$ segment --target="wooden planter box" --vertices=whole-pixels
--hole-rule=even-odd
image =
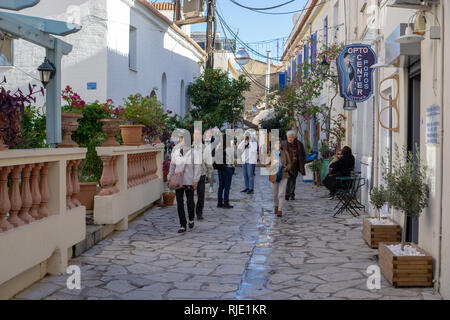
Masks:
[[[394,254],[386,245],[398,244],[398,242],[394,243],[379,243],[379,266],[383,275],[393,287],[432,287],[432,280],[433,276],[432,271],[432,256],[412,243],[408,243],[406,244],[412,246],[422,253],[426,256],[395,256]]]
[[[379,242],[401,242],[401,235],[400,226],[391,219],[389,218],[381,218],[385,220],[389,220],[395,223],[395,225],[374,225],[370,223],[369,219],[365,218],[363,220],[363,237],[369,247],[373,249],[377,249]]]

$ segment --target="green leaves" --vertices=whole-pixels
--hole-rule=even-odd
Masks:
[[[191,113],[193,119],[198,121],[203,120],[205,128],[222,127],[225,122],[232,123],[242,115],[244,108],[243,102],[244,102],[243,92],[250,90],[250,83],[246,80],[244,76],[240,76],[239,79],[230,79],[226,72],[216,69],[205,69],[202,75],[193,83],[188,87],[187,92],[191,99],[193,106]]]
[[[427,180],[427,175],[428,167],[422,164],[422,160],[417,146],[414,154],[404,146],[401,151],[396,144],[394,148],[395,154],[392,169],[388,167],[383,159],[382,164],[384,168],[383,176],[387,184],[387,191],[389,194],[389,203],[395,208],[404,212],[407,216],[416,217],[420,215],[424,208],[428,207],[428,201],[430,189]]]
[[[389,199],[387,190],[385,189],[383,185],[378,186],[380,187],[375,187],[371,190],[370,195],[370,202],[373,206],[379,210],[387,203]]]

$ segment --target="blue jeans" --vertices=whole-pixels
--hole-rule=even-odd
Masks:
[[[215,182],[215,175],[213,171],[211,175],[210,187],[214,187],[213,186]]]
[[[256,165],[254,164],[249,164],[245,163],[247,164],[243,164],[244,177],[245,183],[245,188],[250,190],[254,190],[254,185],[255,169]]]
[[[232,168],[228,168],[224,171],[218,170],[219,182],[218,195],[218,199],[223,199],[228,200],[230,191],[233,173]]]

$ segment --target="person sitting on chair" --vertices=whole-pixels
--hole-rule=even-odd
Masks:
[[[336,179],[339,177],[344,177],[349,176],[354,169],[355,163],[355,158],[352,154],[351,147],[345,146],[340,153],[339,151],[329,166],[331,170],[330,172],[323,181],[323,185],[330,191],[330,199],[333,199],[339,187],[339,181]]]

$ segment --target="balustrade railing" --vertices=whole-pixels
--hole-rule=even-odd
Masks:
[[[49,201],[48,176],[48,170],[51,163],[46,162],[30,164],[0,167],[0,232],[7,231],[33,222],[47,217],[51,215],[47,206]]]
[[[11,165],[0,165],[0,233],[11,230],[42,219],[52,215],[48,207],[50,199],[50,195],[48,178],[49,170],[57,162],[33,162],[27,161],[23,164]],[[80,187],[78,177],[78,167],[82,160],[67,160],[66,169],[66,208],[69,210],[81,206],[81,204],[76,197],[80,191]],[[2,151],[1,156],[10,151]]]

